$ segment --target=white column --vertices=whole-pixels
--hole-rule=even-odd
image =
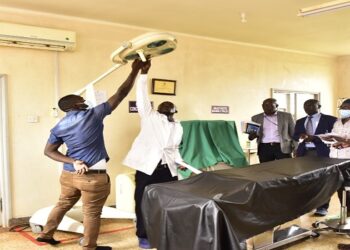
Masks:
[[[7,103],[7,88],[6,75],[0,75],[0,196],[2,199],[2,212],[0,212],[2,225],[4,227],[9,227],[9,221],[12,217],[11,202],[10,177],[9,153],[8,132],[8,126]]]

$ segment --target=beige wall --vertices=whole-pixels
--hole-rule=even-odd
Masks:
[[[350,98],[350,56],[344,56],[337,58],[337,65],[338,73],[337,71],[338,79],[338,86],[339,98]]]
[[[323,113],[333,113],[336,94],[336,59],[248,46],[226,42],[181,35],[177,35],[178,47],[174,53],[152,60],[152,67],[150,71],[150,78],[160,78],[177,80],[177,95],[168,97],[154,95],[150,97],[156,104],[167,99],[177,104],[179,111],[177,118],[183,120],[199,119],[204,120],[216,119],[241,121],[261,111],[261,101],[271,95],[271,88],[298,90],[320,91],[323,105]],[[11,179],[12,187],[13,217],[29,216],[38,209],[56,202],[59,192],[58,175],[58,164],[43,156],[43,149],[51,129],[57,120],[50,115],[55,99],[55,52],[5,47],[0,47],[0,74],[8,74]],[[18,12],[13,13],[0,10],[1,21],[71,30],[77,32],[77,51],[59,53],[60,96],[78,90],[110,67],[109,54],[124,42],[146,32],[145,30],[52,16]],[[114,184],[114,178],[118,173],[132,171],[121,164],[121,163],[139,129],[139,116],[127,113],[127,101],[135,98],[134,90],[113,114],[105,120],[105,139],[107,148],[111,158],[109,168],[113,182],[112,192],[107,204],[115,204]],[[97,88],[107,91],[110,96],[125,78],[130,70],[130,65],[126,65],[108,78],[97,84]],[[230,115],[215,115],[210,113],[210,105],[230,105]],[[39,115],[40,123],[27,123],[27,117],[31,115]],[[241,135],[242,144],[247,139]]]

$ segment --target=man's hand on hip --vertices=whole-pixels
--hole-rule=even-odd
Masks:
[[[87,171],[88,173],[88,168],[84,162],[80,160],[75,160],[73,163],[74,169],[76,170],[75,173],[79,175],[82,175],[86,173]]]

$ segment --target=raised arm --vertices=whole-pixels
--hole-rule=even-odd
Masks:
[[[141,74],[136,84],[136,102],[138,110],[139,115],[142,117],[151,112],[152,108],[150,100],[148,94],[147,81],[147,77],[148,71],[151,66],[151,65],[150,61],[147,61],[141,70]]]
[[[107,102],[110,104],[112,111],[115,109],[128,94],[132,88],[133,86],[138,73],[144,64],[143,62],[137,59],[133,62],[132,67],[132,69],[128,77],[121,86],[120,86],[115,94],[109,98]]]

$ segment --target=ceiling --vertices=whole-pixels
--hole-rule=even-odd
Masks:
[[[350,55],[350,8],[346,8],[335,11],[307,17],[297,17],[298,9],[323,3],[330,0],[205,0],[97,0],[0,0],[0,7],[5,7],[25,9],[36,11],[100,20],[117,23],[188,34],[206,37],[266,46],[333,56]],[[247,23],[241,23],[241,12],[245,12]]]

